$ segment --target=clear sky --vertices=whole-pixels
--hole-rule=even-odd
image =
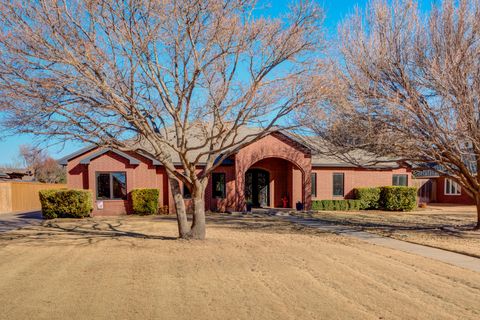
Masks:
[[[326,16],[325,19],[325,26],[327,34],[327,39],[333,37],[336,32],[338,23],[347,15],[353,12],[355,6],[364,7],[368,1],[366,0],[317,0],[324,7]],[[14,163],[18,156],[18,149],[21,144],[30,144],[35,141],[35,137],[26,135],[17,135],[0,140],[0,165]],[[45,146],[48,150],[51,156],[55,158],[59,158],[73,152],[82,146],[77,143],[67,142],[62,146],[57,144],[49,146]],[[292,1],[284,0],[270,0],[268,6],[272,16],[286,11],[287,5]],[[420,0],[420,7],[424,10],[428,10],[430,3],[439,1],[431,0]],[[260,4],[263,2],[260,0]]]

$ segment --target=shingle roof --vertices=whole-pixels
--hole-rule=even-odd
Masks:
[[[312,151],[312,166],[317,167],[362,167],[376,169],[387,169],[398,168],[399,166],[398,160],[394,158],[380,157],[362,150],[356,150],[343,155],[351,161],[342,160],[338,157],[328,154],[329,152],[327,148],[327,142],[318,137],[295,134],[291,134],[298,140],[309,146]]]
[[[421,165],[422,164],[413,165],[414,170],[413,173],[415,177],[420,178],[432,178],[439,177],[442,175],[448,175],[448,169],[441,165],[436,163],[431,163],[427,165],[427,168],[425,168],[425,164]],[[465,156],[464,162],[468,169],[472,175],[477,175],[477,168],[476,164],[474,160],[467,160]]]
[[[275,133],[280,134],[290,139],[312,154],[312,166],[325,167],[357,167],[363,164],[367,167],[378,169],[387,168],[395,168],[399,166],[397,162],[393,159],[379,159],[364,152],[359,151],[354,154],[352,152],[350,156],[354,157],[359,165],[355,165],[349,162],[340,160],[336,157],[328,155],[321,151],[323,142],[319,138],[296,134],[289,131],[273,130],[269,133]],[[202,153],[208,151],[209,146],[205,142],[204,136],[201,128],[197,130],[190,130],[187,140],[187,146],[194,147],[198,147],[189,151],[188,155],[189,161],[193,160]],[[262,128],[245,127],[238,131],[237,135],[231,138],[231,141],[240,142],[247,140],[255,141]],[[132,149],[139,149],[147,151],[138,153],[152,160],[154,165],[160,165],[159,161],[150,155],[154,153],[152,148],[148,143],[136,140],[130,140]],[[66,165],[68,161],[96,148],[94,145],[90,145],[59,160],[59,164]],[[181,162],[178,153],[174,152],[169,146],[166,145],[161,148],[168,151],[174,164],[180,164]],[[203,164],[208,156],[201,155],[199,163]],[[236,152],[233,148],[231,151]]]
[[[186,158],[190,161],[194,160],[200,155],[199,163],[202,164],[206,162],[207,158],[207,154],[201,155],[203,153],[207,153],[209,146],[205,140],[205,133],[202,131],[206,129],[201,127],[197,127],[188,131],[189,136],[185,138],[187,142],[187,148],[190,148]],[[230,141],[238,142],[242,142],[246,140],[254,140],[261,131],[261,128],[244,128],[238,131],[237,135],[230,138]],[[131,140],[126,142],[130,144],[132,149],[138,149],[145,150],[147,153],[154,154],[153,148],[147,141],[141,140]],[[176,152],[169,146],[165,144],[161,149],[167,154],[169,154],[174,164],[181,164],[181,160],[179,154]],[[174,132],[169,132],[170,139],[174,141],[175,137]],[[234,151],[233,147],[231,151]]]
[[[56,161],[61,165],[67,165],[69,161],[79,156],[96,148],[98,147],[94,145],[89,145],[85,147],[80,149],[77,151],[59,159],[59,160]]]

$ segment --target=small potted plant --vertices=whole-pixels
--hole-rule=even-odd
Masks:
[[[296,204],[296,210],[298,211],[302,211],[304,207],[302,202],[298,201]]]

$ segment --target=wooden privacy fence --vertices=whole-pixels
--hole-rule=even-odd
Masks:
[[[38,191],[48,189],[57,189],[66,188],[66,184],[51,184],[32,182],[0,182],[0,214],[14,212],[36,211],[41,209]]]

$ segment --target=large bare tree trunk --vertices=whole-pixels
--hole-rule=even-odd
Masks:
[[[193,200],[193,209],[194,207],[193,216],[193,221],[191,229],[189,233],[189,238],[196,239],[205,239],[206,233],[205,210],[205,205],[204,196],[199,195],[197,199],[196,196]]]
[[[474,229],[476,230],[480,230],[480,194],[477,194],[475,197],[476,202],[477,214],[477,223]]]
[[[193,193],[193,220],[191,229],[189,233],[189,238],[194,239],[205,239],[206,233],[205,210],[205,184],[201,182],[196,184],[195,189]]]
[[[169,179],[174,201],[176,211],[178,226],[179,234],[180,238],[188,238],[189,236],[190,228],[188,224],[187,214],[186,213],[186,209],[183,197],[180,187],[179,182],[174,176],[169,175]]]

